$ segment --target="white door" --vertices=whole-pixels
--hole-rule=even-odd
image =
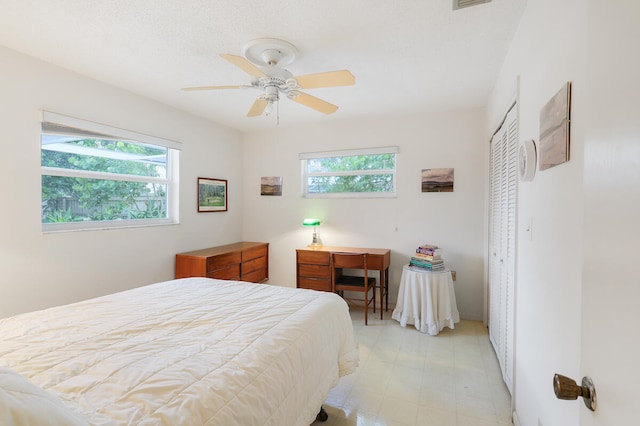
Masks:
[[[517,169],[518,128],[517,123],[517,109],[514,105],[507,114],[504,123],[491,140],[489,243],[489,327],[490,339],[495,350],[502,370],[504,380],[509,390],[512,391],[513,376],[514,324],[514,297],[516,253]]]
[[[640,381],[640,113],[640,55],[634,41],[640,40],[640,4],[635,0],[589,0],[589,42],[587,46],[587,119],[585,145],[585,217],[583,265],[581,372],[593,379],[597,395],[597,409],[592,413],[582,406],[580,412],[580,425],[640,425],[640,407],[636,390]]]

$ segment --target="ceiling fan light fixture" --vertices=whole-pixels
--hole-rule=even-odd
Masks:
[[[265,115],[268,116],[273,112],[274,104],[279,101],[278,87],[274,86],[266,86],[265,89],[264,99],[266,99],[267,103],[265,110]]]
[[[270,85],[265,87],[265,99],[266,99],[271,102],[277,101],[279,97],[278,92],[278,88],[279,87]]]
[[[273,111],[273,102],[271,101],[269,101],[266,106],[264,112],[265,116],[269,116]]]

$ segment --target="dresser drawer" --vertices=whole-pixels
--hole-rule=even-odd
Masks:
[[[297,256],[297,260],[299,264],[309,264],[324,265],[328,266],[330,263],[330,253],[326,252],[302,251],[298,251]]]
[[[246,274],[258,269],[266,269],[267,265],[267,258],[263,256],[263,257],[256,258],[252,260],[246,261],[242,263],[242,272],[243,276]]]
[[[319,278],[330,279],[330,269],[328,264],[326,265],[302,264],[298,264],[298,273],[300,277],[306,277]]]
[[[266,257],[268,253],[268,247],[265,243],[265,245],[244,249],[242,252],[242,259],[241,259],[243,263],[248,261],[254,259],[262,257]]]
[[[238,251],[218,255],[207,258],[207,273],[220,269],[222,269],[235,264],[240,264],[241,260],[241,253]]]
[[[239,263],[234,265],[231,265],[225,268],[215,270],[211,271],[208,271],[206,276],[210,278],[220,279],[225,280],[240,280],[240,267]]]
[[[299,277],[299,281],[298,284],[299,288],[309,289],[323,291],[331,291],[331,279],[319,279],[311,278]]]
[[[264,268],[258,269],[251,271],[247,273],[243,272],[241,279],[242,281],[246,281],[258,283],[266,280],[267,278],[267,271],[266,267]]]

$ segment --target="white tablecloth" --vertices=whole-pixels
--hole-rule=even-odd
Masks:
[[[421,332],[436,336],[444,327],[455,328],[454,324],[460,321],[455,296],[452,278],[450,270],[435,272],[425,271],[405,265],[402,273],[396,306],[391,317],[399,322],[403,328],[408,324],[414,324],[416,329]]]

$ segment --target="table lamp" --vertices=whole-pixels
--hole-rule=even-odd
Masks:
[[[317,236],[316,227],[320,224],[320,220],[315,218],[305,218],[303,221],[303,226],[313,226],[314,228],[312,240],[311,244],[309,244],[309,247],[317,247],[321,246],[321,245],[318,240]]]

